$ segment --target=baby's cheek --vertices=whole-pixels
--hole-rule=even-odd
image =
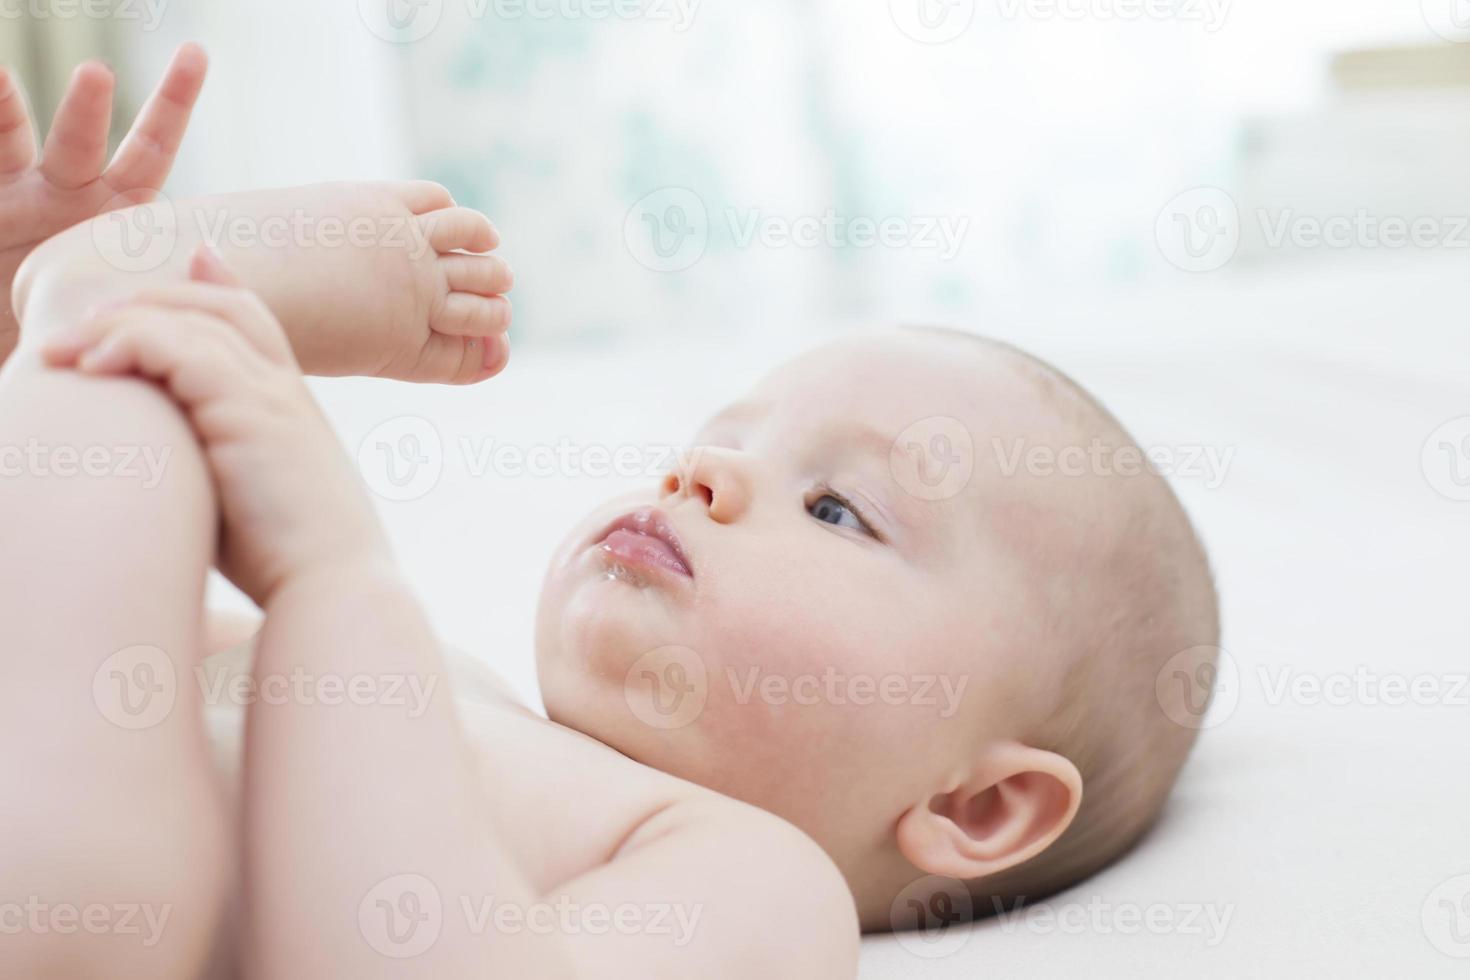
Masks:
[[[909,655],[906,649],[915,639],[912,625],[879,608],[872,595],[841,589],[812,588],[791,576],[753,569],[734,592],[725,592],[707,610],[700,631],[706,641],[700,655],[710,670],[710,702],[728,708],[729,722],[743,733],[782,732],[793,736],[808,729],[845,724],[842,717],[887,668],[896,652],[900,661]]]

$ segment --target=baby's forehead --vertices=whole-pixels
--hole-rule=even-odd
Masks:
[[[971,337],[955,338],[911,330],[892,330],[835,342],[800,355],[774,369],[736,406],[739,414],[764,414],[776,421],[801,422],[815,428],[852,422],[895,439],[915,425],[959,427],[972,439],[1008,438],[1021,431],[1031,433],[1053,424],[1055,415],[1041,386],[1019,369],[1016,356]]]
[[[904,509],[950,525],[977,523],[1010,549],[1045,551],[1054,530],[1065,539],[1080,517],[1098,506],[1097,481],[1031,465],[1037,451],[1056,455],[1072,446],[1085,448],[1101,431],[1102,416],[1058,373],[1019,351],[969,335],[948,335],[916,330],[896,330],[837,342],[798,356],[773,370],[753,391],[706,427],[705,435],[743,445],[755,434],[755,448],[865,459],[880,466],[893,485],[890,494]]]

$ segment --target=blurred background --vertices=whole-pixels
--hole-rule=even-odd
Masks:
[[[1173,975],[1184,960],[1195,977],[1261,975],[1263,961],[1332,976],[1461,976],[1470,950],[1470,839],[1464,834],[1466,717],[1465,556],[1470,550],[1470,336],[1465,324],[1470,218],[1470,3],[1463,0],[219,0],[0,0],[0,59],[19,67],[44,122],[75,62],[102,56],[120,75],[119,136],[180,41],[201,40],[213,67],[168,193],[175,196],[347,178],[430,177],[494,218],[518,278],[511,368],[470,391],[361,380],[318,381],[315,388],[378,503],[403,563],[448,642],[493,665],[533,703],[532,613],[545,560],[575,518],[613,494],[652,484],[701,419],[789,353],[849,331],[901,321],[945,324],[1006,338],[1049,358],[1097,392],[1144,444],[1178,463],[1168,473],[1211,550],[1223,599],[1226,643],[1212,717],[1165,826],[1142,853],[1091,884],[1111,896],[1205,898],[1241,909],[1230,940],[1206,951],[1194,937],[1047,936],[987,930],[966,955],[925,962],[894,943],[869,942],[863,976],[974,977],[977,949],[997,975]],[[1410,682],[1427,677],[1438,701],[1397,705],[1362,692],[1337,703],[1279,693],[1281,670],[1325,684],[1360,669]],[[246,603],[218,582],[217,602]]]
[[[1082,303],[1145,284],[1176,285],[1205,264],[1211,272],[1444,249],[1310,246],[1269,241],[1278,223],[1256,220],[1256,207],[1308,215],[1417,215],[1465,205],[1470,61],[1470,8],[1461,0],[875,0],[263,0],[2,0],[0,54],[29,78],[38,115],[48,117],[71,65],[88,56],[108,58],[136,103],[180,40],[201,39],[213,56],[213,73],[170,191],[179,195],[333,179],[417,175],[435,178],[494,217],[529,287],[518,293],[517,337],[530,344],[799,329],[836,320],[993,322],[1044,303]],[[1216,195],[1173,201],[1198,186],[1224,188],[1240,209],[1238,254],[1188,255],[1211,244]]]

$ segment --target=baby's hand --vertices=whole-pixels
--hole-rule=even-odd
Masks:
[[[17,341],[18,326],[11,305],[11,287],[21,262],[39,243],[63,230],[109,210],[153,199],[169,174],[206,72],[207,59],[198,45],[185,45],[176,53],[166,73],[108,166],[106,155],[114,85],[112,73],[99,62],[86,62],[77,68],[59,106],[39,158],[22,91],[7,69],[0,68],[0,362],[4,361]]]
[[[262,607],[285,581],[316,568],[386,560],[387,551],[379,524],[342,449],[308,391],[281,326],[255,295],[238,287],[215,253],[202,249],[192,258],[189,283],[149,291],[145,300],[102,310],[44,344],[43,353],[49,363],[98,376],[140,375],[160,383],[188,415],[215,479],[223,525],[219,563],[221,571]]]

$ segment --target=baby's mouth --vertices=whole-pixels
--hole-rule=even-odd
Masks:
[[[656,507],[644,507],[618,518],[599,535],[597,545],[606,560],[614,562],[692,579],[693,571],[679,538],[668,518]]]

